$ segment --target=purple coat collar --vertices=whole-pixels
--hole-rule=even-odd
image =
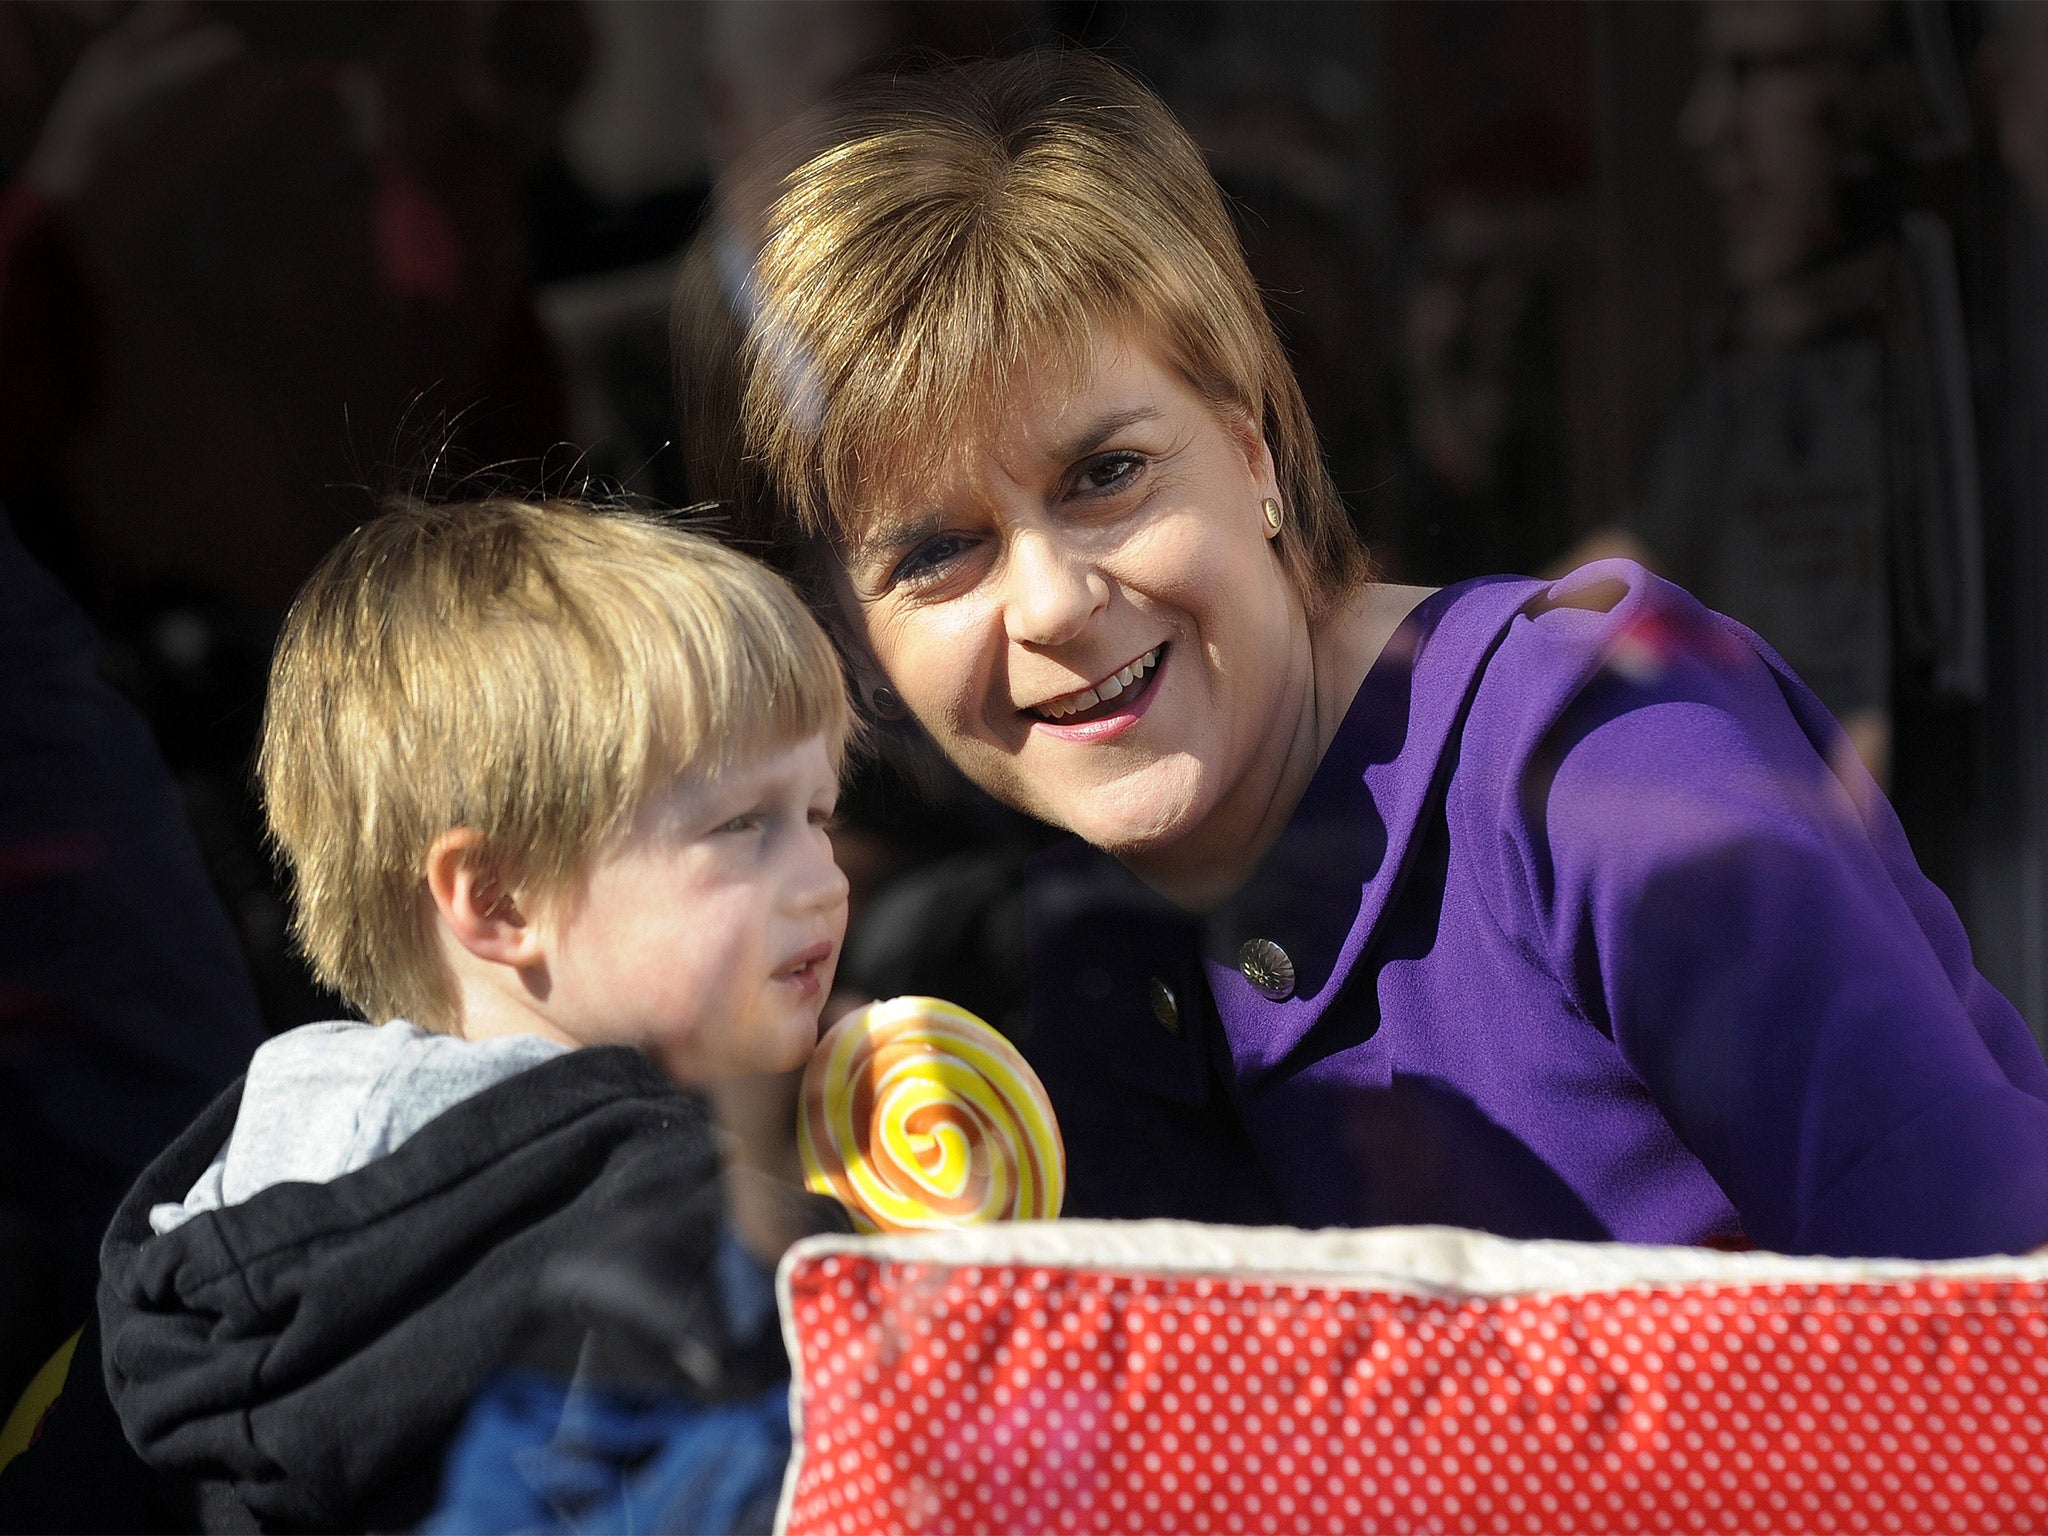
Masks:
[[[1243,889],[1203,923],[1204,970],[1225,1027],[1234,1078],[1248,1088],[1280,1065],[1320,1020],[1371,945],[1378,921],[1407,878],[1418,829],[1430,807],[1441,802],[1441,782],[1457,761],[1453,747],[1485,663],[1541,583],[1507,578],[1440,590],[1423,601],[1400,626],[1364,679],[1290,823]],[[1243,945],[1261,939],[1280,945],[1295,967],[1294,995],[1276,1002],[1257,991],[1239,968]]]
[[[1545,586],[1529,579],[1498,578],[1444,589],[1428,597],[1405,619],[1363,681],[1288,826],[1242,890],[1206,918],[1187,914],[1160,897],[1107,855],[1077,844],[1064,844],[1037,864],[1028,891],[1034,953],[1062,957],[1032,975],[1032,1013],[1043,1019],[1086,1017],[1094,1026],[1086,1040],[1103,1070],[1131,1086],[1190,1106],[1206,1102],[1210,1081],[1209,1052],[1218,1047],[1234,1081],[1247,1088],[1282,1063],[1322,1017],[1372,942],[1376,924],[1404,882],[1416,833],[1455,759],[1454,747],[1476,683],[1511,622]],[[1238,967],[1241,948],[1256,938],[1280,944],[1296,967],[1294,994],[1275,1002],[1255,990]],[[1172,991],[1183,1019],[1177,1033],[1158,1024],[1151,996],[1155,979]]]

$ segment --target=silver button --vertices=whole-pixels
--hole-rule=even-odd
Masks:
[[[1154,977],[1150,984],[1150,1001],[1153,1014],[1160,1025],[1169,1033],[1178,1035],[1183,1031],[1177,999],[1172,989],[1162,978]]]
[[[1238,967],[1251,986],[1270,1001],[1282,1001],[1293,994],[1297,972],[1291,959],[1277,943],[1266,939],[1253,939],[1242,945],[1238,958]]]

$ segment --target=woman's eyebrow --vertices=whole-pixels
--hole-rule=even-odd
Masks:
[[[880,518],[854,540],[847,559],[848,569],[858,569],[889,561],[918,543],[940,527],[943,519],[936,511]]]
[[[1106,411],[1053,447],[1049,456],[1062,464],[1069,464],[1101,447],[1107,440],[1131,426],[1158,418],[1163,412],[1158,405],[1148,402]]]
[[[853,541],[846,561],[851,569],[893,559],[944,525],[944,513],[933,510],[880,518]],[[1062,468],[1091,453],[1120,432],[1136,424],[1157,419],[1164,413],[1158,404],[1146,402],[1105,411],[1050,447],[1045,457]]]

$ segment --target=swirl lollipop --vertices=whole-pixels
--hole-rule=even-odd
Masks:
[[[1058,1215],[1064,1194],[1064,1148],[1050,1102],[1034,1072],[1004,1037],[971,1013],[936,998],[909,996],[869,1005],[840,1020],[820,1041],[805,1072],[798,1138],[808,1189],[836,1197],[867,1232],[942,1229],[1004,1219],[1049,1219]]]

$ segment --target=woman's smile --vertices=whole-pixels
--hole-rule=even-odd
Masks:
[[[1022,712],[1034,717],[1034,727],[1060,739],[1083,742],[1108,741],[1136,724],[1149,709],[1163,673],[1167,647],[1163,642],[1086,688],[1052,698]]]

